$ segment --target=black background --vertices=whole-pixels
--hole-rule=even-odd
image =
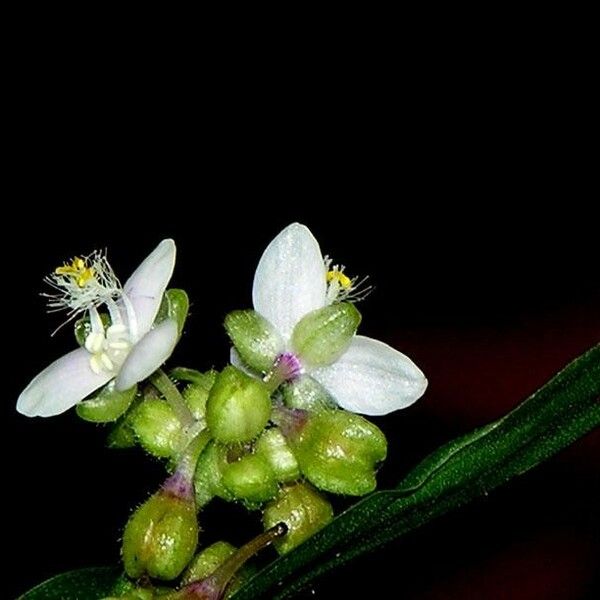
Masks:
[[[226,364],[228,347],[221,324],[228,310],[249,306],[253,270],[266,244],[284,226],[296,219],[310,226],[325,252],[347,265],[350,273],[369,274],[377,290],[361,305],[364,334],[383,339],[410,355],[429,377],[427,395],[412,408],[376,421],[388,435],[391,451],[380,476],[381,485],[391,485],[437,445],[506,412],[599,337],[598,232],[591,205],[598,197],[581,113],[554,100],[526,78],[472,69],[468,77],[444,68],[398,93],[381,74],[368,84],[336,90],[325,78],[308,89],[290,76],[265,94],[260,75],[229,74],[238,85],[199,94],[182,71],[169,82],[131,70],[117,80],[109,73],[69,71],[62,78],[40,54],[28,76],[34,84],[16,90],[3,227],[4,371],[4,546],[11,556],[5,584],[9,598],[52,574],[72,568],[117,562],[120,532],[131,508],[159,485],[164,471],[139,451],[117,452],[103,448],[104,431],[69,414],[49,419],[26,419],[13,410],[18,393],[43,366],[74,346],[67,328],[50,337],[59,320],[44,313],[42,277],[67,257],[107,247],[113,268],[125,278],[162,237],[174,237],[179,253],[172,285],[187,289],[193,304],[185,335],[170,362],[202,369]],[[591,596],[598,551],[598,432],[543,466],[484,499],[327,578],[314,587],[315,597],[353,597],[361,586],[376,594],[392,584],[406,599],[465,598],[577,599]],[[228,512],[228,539],[240,544],[258,528],[239,511]],[[211,537],[224,510],[223,504],[210,509],[203,522]]]

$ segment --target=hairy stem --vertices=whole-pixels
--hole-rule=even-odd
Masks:
[[[194,417],[184,400],[179,391],[175,385],[162,369],[158,369],[150,378],[150,381],[163,396],[174,412],[183,427],[187,429],[193,425],[195,421]]]

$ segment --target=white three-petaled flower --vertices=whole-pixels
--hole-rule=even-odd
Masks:
[[[336,268],[328,271],[331,262],[323,257],[318,243],[307,227],[294,223],[285,228],[269,245],[262,256],[256,271],[253,287],[253,301],[255,310],[268,320],[279,332],[281,340],[280,352],[289,362],[292,351],[290,343],[295,326],[307,313],[322,308],[336,299],[336,292],[345,293],[340,299],[349,298],[350,286],[355,283]],[[408,357],[382,342],[366,337],[356,335],[347,350],[335,363],[311,370],[310,375],[324,387],[341,407],[350,411],[370,415],[382,415],[411,405],[425,392],[427,381],[423,373]],[[233,353],[231,362],[238,362],[237,356]],[[300,372],[306,373],[306,367],[300,364]],[[300,363],[302,357],[295,357]]]
[[[69,353],[57,360],[36,376],[21,394],[17,403],[17,410],[27,416],[52,416],[64,412],[93,392],[114,379],[115,390],[125,390],[152,374],[172,353],[178,338],[177,323],[172,319],[168,319],[153,327],[166,288],[174,268],[176,249],[173,240],[166,239],[146,258],[122,287],[104,257],[99,252],[90,256],[91,260],[75,259],[72,264],[57,269],[48,281],[62,293],[51,296],[50,307],[69,308],[71,316],[84,311],[89,315],[91,329],[85,340],[85,346]],[[108,308],[112,324],[105,330],[97,309],[102,303]]]

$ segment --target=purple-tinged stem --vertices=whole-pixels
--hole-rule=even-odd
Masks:
[[[240,548],[229,558],[211,575],[203,580],[192,583],[173,595],[167,596],[168,600],[221,600],[232,578],[245,563],[258,552],[269,545],[274,541],[287,533],[288,529],[287,525],[281,522],[255,538]]]
[[[194,487],[193,483],[198,457],[210,439],[210,434],[208,430],[204,430],[194,437],[185,449],[180,459],[175,471],[164,483],[162,487],[162,491],[176,497],[189,500],[194,498]]]

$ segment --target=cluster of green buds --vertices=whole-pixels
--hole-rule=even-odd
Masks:
[[[85,314],[74,326],[80,349],[56,361],[31,382],[19,399],[18,409],[29,416],[50,416],[74,405],[79,416],[87,421],[112,425],[107,444],[114,449],[138,446],[164,463],[169,477],[130,517],[123,533],[122,556],[127,579],[116,595],[123,598],[217,599],[231,593],[250,572],[245,561],[271,542],[281,555],[292,550],[330,522],[334,513],[328,494],[359,497],[375,490],[377,470],[386,456],[388,442],[380,429],[360,414],[381,415],[412,404],[423,392],[427,381],[412,361],[386,344],[356,334],[362,317],[354,304],[368,292],[363,280],[349,278],[341,268],[322,256],[317,242],[307,228],[294,223],[282,231],[271,243],[260,260],[254,280],[253,308],[228,313],[223,324],[232,344],[230,363],[221,370],[201,371],[181,367],[165,371],[159,366],[169,357],[183,331],[189,305],[187,294],[180,289],[166,289],[174,264],[174,244],[168,240],[160,244],[122,288],[103,256],[95,254],[58,268],[50,283],[61,293],[51,297],[54,304]],[[237,503],[260,515],[265,532],[238,549],[223,541],[206,546],[201,535],[202,510],[214,500]]]
[[[191,573],[207,573],[191,566],[202,563],[196,555],[202,511],[214,498],[242,504],[250,511],[261,511],[265,531],[284,522],[287,534],[274,542],[279,553],[287,553],[333,519],[333,509],[325,493],[360,496],[375,490],[377,468],[386,455],[386,439],[380,429],[365,418],[337,407],[328,392],[316,381],[300,373],[300,361],[316,366],[328,364],[338,357],[353,337],[361,317],[354,306],[343,302],[312,312],[298,324],[295,351],[271,357],[263,349],[271,347],[266,339],[267,323],[256,311],[237,311],[226,316],[225,327],[246,368],[229,365],[219,372],[213,370],[203,373],[187,368],[175,368],[168,375],[160,371],[151,376],[148,384],[134,394],[105,388],[94,398],[78,404],[77,411],[81,417],[98,422],[118,418],[108,438],[111,447],[125,447],[138,444],[152,456],[165,460],[172,474],[157,492],[134,512],[126,527],[123,539],[123,559],[127,575],[136,579],[146,575],[156,579],[190,581]],[[166,295],[182,295],[181,291],[170,290]],[[263,371],[260,377],[249,370]],[[263,368],[271,360],[270,369]]]

